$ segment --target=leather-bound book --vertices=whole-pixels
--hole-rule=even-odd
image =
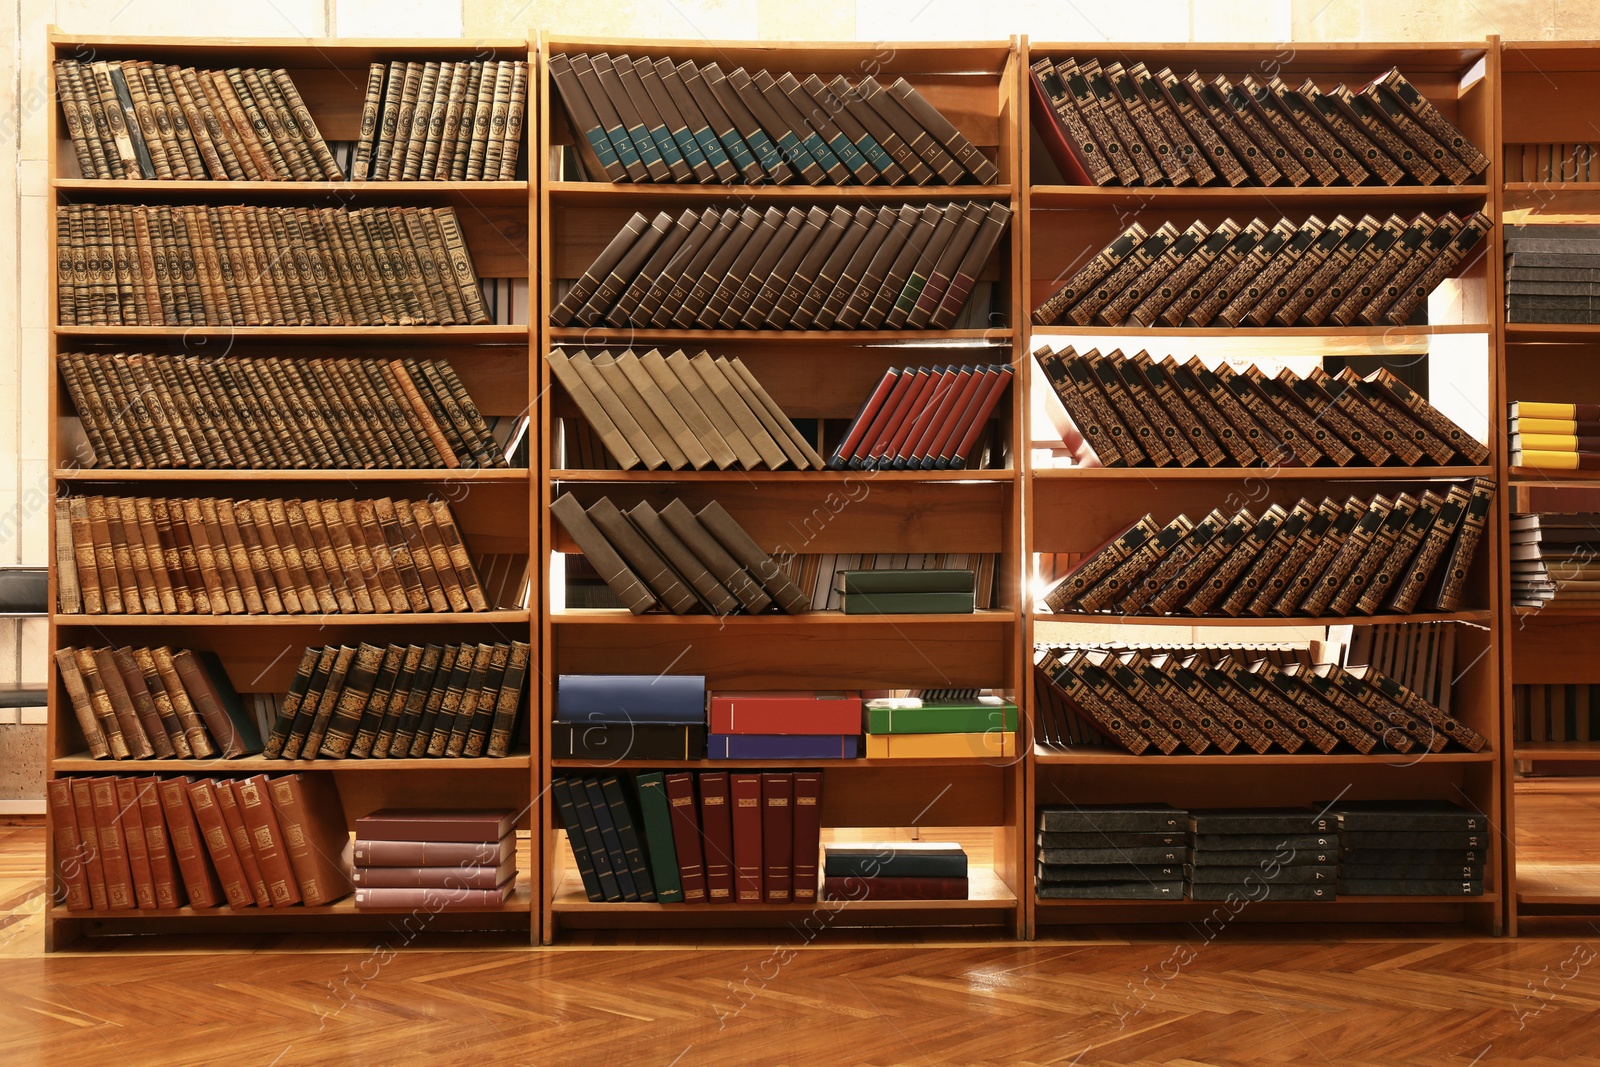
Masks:
[[[1368,135],[1359,122],[1344,109],[1337,100],[1323,93],[1312,79],[1308,78],[1294,89],[1309,105],[1339,143],[1384,185],[1393,186],[1403,180],[1406,172],[1381,148]]]
[[[1194,526],[1186,516],[1179,515],[1146,540],[1102,578],[1077,598],[1076,605],[1080,611],[1104,611],[1133,588],[1137,588],[1146,575],[1158,568],[1165,557],[1190,534]]]
[[[679,869],[684,904],[703,904],[708,902],[707,877],[700,827],[699,809],[695,789],[695,775],[687,772],[665,774],[665,785],[670,813],[673,847]]]
[[[1412,562],[1428,532],[1435,524],[1438,512],[1445,498],[1432,489],[1424,492],[1387,551],[1383,555],[1376,570],[1366,582],[1352,608],[1364,614],[1375,614],[1381,610],[1396,582],[1411,570]]]
[[[1352,91],[1343,84],[1331,89],[1324,97],[1336,107],[1347,122],[1357,128],[1373,143],[1422,185],[1432,185],[1439,181],[1441,174],[1428,158],[1396,133],[1383,119],[1378,109],[1369,99]]]
[[[1477,477],[1472,484],[1471,496],[1454,539],[1435,602],[1435,610],[1446,612],[1458,611],[1465,594],[1467,575],[1487,525],[1487,519],[1496,488],[1495,480]]]
[[[224,900],[216,871],[207,859],[208,845],[191,805],[189,780],[181,778],[160,779],[157,790],[176,865],[182,878],[185,894],[191,907],[202,908],[216,907]]]
[[[250,886],[243,861],[237,852],[233,837],[225,820],[214,782],[204,779],[195,779],[187,783],[190,805],[206,850],[221,882],[223,892],[231,908],[238,909],[256,906],[257,900]],[[171,806],[167,806],[170,822]]]
[[[1092,689],[1074,673],[1068,670],[1056,656],[1050,654],[1039,665],[1040,675],[1066,699],[1073,710],[1090,721],[1098,733],[1134,755],[1141,754],[1150,748],[1151,741],[1134,722],[1127,719],[1117,710],[1098,698]]]
[[[1171,755],[1182,745],[1182,741],[1154,716],[1149,708],[1141,706],[1116,685],[1109,673],[1099,664],[1110,658],[1104,654],[1093,655],[1080,651],[1069,654],[1052,674],[1058,685],[1064,684],[1063,676],[1077,679],[1082,688],[1065,690],[1078,706],[1098,705],[1100,710],[1093,718],[1095,725],[1109,736],[1119,733],[1126,737],[1130,729],[1143,736],[1164,755]]]
[[[135,802],[138,806],[140,824],[143,830],[146,856],[150,866],[156,909],[174,909],[183,905],[184,898],[174,855],[162,809],[159,793],[160,778],[150,776],[133,779]]]
[[[95,810],[94,795],[91,786],[93,778],[80,777],[61,780],[69,783],[73,809],[81,846],[78,858],[84,872],[92,910],[103,911],[110,907],[106,878],[106,869],[102,854],[102,843]]]
[[[154,881],[138,798],[138,791],[133,779],[127,776],[117,776],[111,780],[114,792],[113,818],[121,834],[123,848],[133,891],[133,906],[143,909],[153,909],[157,907]]]
[[[1414,611],[1446,551],[1451,546],[1472,499],[1472,492],[1466,484],[1456,483],[1449,487],[1414,557],[1407,568],[1397,577],[1387,604],[1388,611],[1406,614]]]

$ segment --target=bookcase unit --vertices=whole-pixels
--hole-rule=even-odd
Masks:
[[[1038,695],[1030,658],[1036,641],[1120,641],[1137,643],[1324,639],[1328,627],[1399,621],[1451,620],[1460,624],[1454,713],[1492,741],[1483,751],[1410,756],[1293,754],[1129,755],[1116,750],[1033,746],[1022,836],[1028,851],[1025,894],[1030,932],[1104,923],[1200,923],[1208,940],[1218,923],[1430,922],[1491,931],[1500,921],[1499,847],[1489,850],[1482,897],[1347,897],[1310,904],[1263,899],[1235,910],[1218,902],[1042,900],[1031,889],[1036,812],[1039,805],[1168,803],[1181,808],[1318,805],[1340,799],[1440,798],[1475,806],[1500,825],[1499,609],[1502,548],[1490,529],[1471,569],[1467,610],[1452,613],[1340,618],[1215,618],[1058,615],[1032,610],[1042,588],[1029,591],[1024,645],[1027,704],[1037,719]],[[1050,391],[1031,353],[1043,345],[1170,355],[1249,359],[1294,356],[1449,360],[1483,376],[1492,410],[1501,394],[1494,370],[1499,275],[1492,249],[1471,256],[1433,297],[1428,325],[1395,327],[1039,327],[1028,313],[1135,219],[1152,231],[1162,223],[1236,219],[1348,215],[1482,210],[1496,219],[1496,163],[1476,185],[1288,187],[1098,187],[1066,184],[1033,128],[1042,118],[1037,99],[1028,99],[1033,121],[1021,136],[1024,227],[1023,380],[1031,395]],[[1045,554],[1092,552],[1148,510],[1163,522],[1181,513],[1197,519],[1212,508],[1290,506],[1300,497],[1363,495],[1495,473],[1495,467],[1034,469],[1031,452],[1024,457],[1026,560]],[[1359,86],[1395,65],[1493,160],[1498,160],[1497,84],[1499,55],[1497,44],[1294,45],[1288,46],[1044,43],[1025,39],[1021,74],[1037,56],[1146,63],[1149,69],[1268,78]],[[1036,420],[1043,410],[1037,394],[1028,410]],[[1028,440],[1050,438],[1047,424]]]
[[[537,359],[541,444],[539,541],[551,598],[540,615],[543,682],[536,705],[545,735],[541,780],[587,768],[754,769],[821,768],[824,837],[863,828],[948,827],[993,831],[993,865],[973,864],[968,900],[689,906],[652,903],[590,903],[583,891],[552,805],[542,817],[543,929],[547,943],[574,927],[946,925],[1001,925],[1015,934],[1022,930],[1024,760],[656,761],[593,762],[549,759],[555,687],[561,673],[704,673],[708,689],[851,689],[920,686],[1001,688],[1021,703],[1021,491],[1018,462],[1023,420],[1017,384],[997,411],[1010,458],[1004,468],[951,471],[634,471],[561,468],[557,419],[577,417],[577,408]],[[1022,316],[1017,50],[1015,42],[973,45],[586,40],[547,35],[543,54],[604,52],[829,75],[904,77],[1000,168],[1000,183],[992,186],[750,186],[639,184],[557,180],[552,153],[574,137],[545,70],[540,70],[540,349],[706,351],[744,360],[786,415],[803,420],[849,420],[888,366],[1018,361]],[[559,281],[576,279],[632,213],[715,206],[872,205],[970,199],[1006,203],[1014,216],[982,276],[994,284],[995,312],[985,329],[954,331],[675,330],[551,328]],[[545,505],[568,490],[586,505],[605,495],[621,507],[680,498],[693,508],[715,498],[771,553],[892,552],[998,552],[999,593],[995,608],[972,615],[849,616],[829,610],[799,615],[629,615],[624,609],[565,609],[556,556],[577,550]]]
[[[1599,682],[1600,612],[1583,604],[1516,607],[1511,605],[1509,566],[1503,572],[1504,694],[1505,838],[1508,842],[1507,932],[1517,933],[1519,920],[1547,916],[1593,917],[1600,909],[1593,839],[1583,833],[1600,799],[1594,778],[1600,747],[1595,741],[1538,742],[1514,741],[1513,686],[1525,684],[1587,684]],[[1503,43],[1501,109],[1506,172],[1496,192],[1505,222],[1595,222],[1600,209],[1600,173],[1587,165],[1594,118],[1593,92],[1600,83],[1600,51],[1593,42],[1507,42]],[[1600,478],[1590,471],[1511,467],[1508,402],[1539,400],[1588,404],[1600,399],[1600,325],[1507,323],[1503,301],[1498,312],[1502,402],[1492,410],[1501,443],[1497,456],[1507,488],[1501,519],[1520,511],[1590,511],[1600,508]],[[1503,238],[1497,233],[1494,269],[1504,272]]]
[[[56,354],[75,351],[164,353],[209,356],[375,357],[392,353],[449,360],[485,415],[524,415],[533,402],[528,309],[511,314],[509,324],[480,326],[61,326],[51,285],[48,390],[50,478],[52,494],[317,497],[339,495],[443,499],[452,507],[470,553],[532,557],[536,500],[530,469],[376,470],[131,470],[83,465],[90,451],[55,362]],[[348,207],[426,205],[455,207],[480,278],[527,279],[535,219],[530,181],[426,182],[96,180],[83,177],[59,111],[53,107],[49,145],[51,263],[55,263],[55,214],[71,203],[231,204]],[[89,615],[60,613],[52,570],[50,648],[88,644],[167,644],[216,652],[239,693],[285,693],[304,646],[330,643],[531,640],[530,613],[518,604],[476,613],[357,615]],[[334,776],[348,823],[382,806],[507,806],[521,811],[524,832],[536,824],[538,756],[523,742],[502,759],[278,760],[255,756],[232,760],[92,760],[51,660],[47,778],[110,773],[224,775],[295,772]],[[506,59],[534,61],[526,40],[266,40],[77,36],[51,31],[51,59],[131,59],[214,67],[261,66],[286,68],[328,143],[353,140],[360,124],[368,64],[376,61]],[[321,907],[70,912],[53,895],[46,905],[46,947],[59,949],[82,935],[147,933],[330,932],[389,928],[410,910],[356,910],[353,895]],[[517,889],[504,905],[491,909],[448,911],[429,917],[429,930],[511,931],[538,941],[539,849],[522,848]],[[537,160],[526,152],[528,173],[537,175]],[[53,834],[46,862],[55,870]]]

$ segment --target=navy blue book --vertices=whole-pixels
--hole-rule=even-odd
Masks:
[[[567,776],[565,780],[570,790],[576,815],[579,822],[581,837],[572,842],[575,855],[578,851],[580,842],[592,865],[604,900],[608,902],[620,902],[624,900],[619,883],[612,868],[604,841],[599,831],[597,819],[587,788],[586,780],[579,776]]]
[[[705,679],[703,675],[641,675],[565,674],[558,677],[556,718],[559,722],[614,723],[700,724],[705,721]]]
[[[636,902],[641,899],[637,886],[631,874],[623,846],[612,818],[611,812],[598,778],[583,778],[601,840],[624,901]]]
[[[569,780],[561,775],[552,778],[551,791],[573,851],[575,863],[585,888],[588,899],[592,902],[603,902],[606,898],[598,879],[578,815]]]
[[[707,738],[707,758],[719,760],[772,759],[806,760],[823,759],[853,759],[859,755],[859,737],[855,735],[780,735],[710,734]]]
[[[968,877],[968,858],[959,844],[932,842],[888,842],[884,843],[853,843],[849,845],[824,844],[824,877]]]

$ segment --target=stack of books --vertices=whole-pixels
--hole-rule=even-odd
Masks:
[[[1340,846],[1336,818],[1310,809],[1241,809],[1194,811],[1189,818],[1194,844],[1189,891],[1192,900],[1261,901],[1318,901],[1335,899],[1340,886]]]
[[[1506,226],[1505,233],[1506,322],[1511,323],[1600,323],[1600,283],[1595,280],[1600,263],[1600,226],[1590,224],[1546,223]]]
[[[1030,69],[1033,98],[1046,120],[1035,127],[1052,158],[1069,182],[1099,185],[1360,185],[1374,181],[1391,186],[1408,179],[1420,184],[1466,184],[1488,167],[1488,158],[1395,68],[1355,91],[1342,84],[1323,91],[1310,77],[1294,88],[1275,75],[1261,80],[1247,73],[1236,84],[1220,73],[1209,80],[1196,71],[1181,77],[1167,67],[1152,73],[1145,64],[1045,58],[1035,61]]]
[[[687,209],[680,214],[634,215],[577,280],[565,289],[551,315],[552,326],[727,329],[872,330],[986,328],[992,291],[978,279],[1010,220],[1010,208],[1001,203],[977,201],[832,209]]]
[[[420,908],[448,910],[494,907],[504,904],[514,890],[516,878],[516,812],[509,809],[477,810],[421,810],[385,808],[357,819],[353,878],[357,908]]]
[[[63,646],[54,652],[55,664],[91,757],[98,759],[213,758],[235,759],[262,750],[260,735],[242,705],[219,658],[210,651],[164,647],[102,648]]]
[[[1551,604],[1600,603],[1600,512],[1568,513],[1515,514],[1511,517],[1510,548],[1513,604],[1523,607],[1540,607]]]
[[[802,591],[809,594],[812,610],[843,610],[845,596],[840,576],[846,572],[871,572],[901,576],[885,578],[886,582],[909,582],[914,584],[919,580],[902,574],[942,571],[970,572],[973,576],[974,607],[978,610],[986,610],[994,606],[999,553],[902,553],[799,553],[785,556],[780,565]]]
[[[1456,270],[1493,225],[1482,211],[1462,219],[1448,211],[1438,218],[1422,213],[1409,220],[1396,214],[1383,221],[1375,217],[1265,221],[1257,217],[1241,228],[1230,219],[1213,228],[1199,220],[1183,228],[1168,221],[1152,232],[1135,222],[1091,258],[1032,313],[1035,325],[1171,326],[1405,325],[1426,302],[1429,293]]]
[[[709,696],[706,713],[709,724],[708,759],[850,759],[859,756],[862,719],[862,698],[860,692],[749,692],[713,691]]]
[[[979,439],[1014,373],[1009,364],[891,368],[885,373],[827,461],[829,469],[881,470],[886,469],[964,469],[978,452]]]
[[[354,180],[511,180],[517,177],[527,98],[528,68],[522,61],[397,61],[370,64],[358,135],[352,154],[350,176]]]
[[[558,677],[556,714],[551,733],[553,758],[607,759],[700,759],[706,756],[706,688],[704,675],[563,674]]]
[[[54,778],[47,783],[47,800],[55,833],[55,860],[58,891],[68,910],[177,909],[187,903],[191,909],[320,906],[350,894],[350,842],[335,782],[330,775],[291,775],[231,779],[113,776]]]
[[[1185,811],[1164,805],[1143,805],[1085,808],[1073,805],[1042,807],[1037,811],[1037,838],[1036,893],[1039,899],[1183,899],[1184,877],[1190,857],[1190,838]]]
[[[914,690],[866,699],[865,704],[866,757],[880,759],[1006,758],[1017,755],[1018,708],[1013,702],[990,690]]]
[[[903,77],[884,87],[872,76],[852,81],[841,74],[826,84],[819,76],[736,68],[724,73],[717,64],[607,54],[559,53],[549,56],[549,71],[578,142],[574,145],[585,176],[592,181],[843,184],[997,183],[1001,172]]]
[[[926,900],[969,899],[968,858],[959,843],[905,842],[824,844],[824,899],[843,902],[873,900]]]
[[[1511,465],[1559,470],[1600,470],[1600,404],[1511,402],[1508,429],[1510,436]]]
[[[1341,802],[1333,809],[1338,821],[1340,848],[1338,893],[1349,896],[1478,896],[1484,892],[1484,872],[1490,841],[1489,820],[1482,814],[1447,801],[1408,800]]]
[[[974,573],[970,570],[952,569],[924,569],[920,570],[840,570],[834,576],[834,587],[841,597],[841,609],[845,615],[913,614],[971,614],[975,609]]]

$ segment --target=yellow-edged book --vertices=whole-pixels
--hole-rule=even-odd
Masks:
[[[1016,756],[1016,733],[1012,731],[991,730],[982,732],[935,734],[866,734],[866,757],[879,759],[902,758],[914,759],[999,758]]]

